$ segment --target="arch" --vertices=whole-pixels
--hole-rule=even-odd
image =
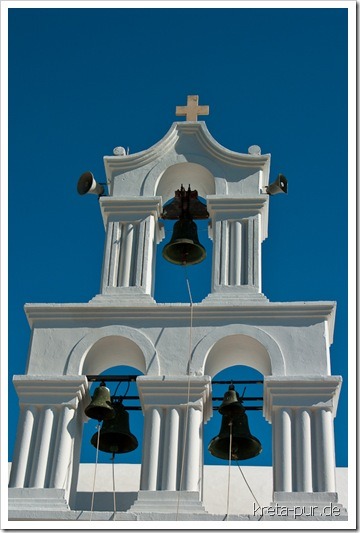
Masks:
[[[144,416],[142,410],[131,410],[131,407],[140,403],[138,399],[133,398],[138,396],[137,381],[106,381],[106,386],[110,391],[110,395],[112,398],[115,394],[123,398],[123,404],[129,415],[128,424],[128,428],[133,435],[137,438],[139,445],[129,453],[125,453],[121,455],[121,463],[125,464],[130,463],[141,463],[143,422]],[[81,444],[80,463],[90,463],[94,461],[95,455],[94,445],[91,443],[91,439],[97,431],[98,421],[85,416],[84,420]],[[99,374],[99,378],[105,377],[109,375],[115,376],[143,375],[134,367],[125,365],[109,367]],[[110,453],[99,450],[98,455],[98,463],[109,463]],[[99,384],[99,382],[89,383],[90,388],[90,394],[92,397]],[[126,428],[125,422],[121,429]],[[111,509],[111,501],[108,508]]]
[[[115,325],[98,328],[84,336],[74,348],[69,357],[66,368],[65,374],[70,375],[95,374],[99,374],[109,367],[124,365],[132,366],[144,374],[155,375],[159,375],[159,363],[157,354],[154,345],[144,334],[133,328],[125,326]]]
[[[186,189],[189,183],[192,190],[197,190],[200,196],[205,197],[209,194],[214,194],[215,190],[214,183],[214,177],[210,171],[205,167],[196,163],[185,162],[172,165],[165,170],[159,177],[156,187],[156,196],[163,196],[163,202],[165,202],[173,197],[175,190],[179,189],[182,182]]]
[[[209,167],[213,166],[205,158],[193,155],[191,163],[182,156],[178,156],[170,162],[166,159],[158,163],[148,174],[145,178],[143,196],[162,196],[163,205],[174,196],[174,192],[179,189],[182,183],[187,188],[188,184],[191,184],[191,188],[198,191],[199,196],[206,198],[209,195],[225,193],[225,189],[221,186],[222,182],[220,179],[220,191],[214,176],[214,169]]]
[[[213,416],[204,426],[204,441],[205,445],[204,464],[213,464],[224,465],[224,460],[213,456],[206,450],[213,437],[220,433],[223,419],[220,413],[214,408],[219,408],[228,389],[230,379],[234,380],[235,389],[241,396],[245,396],[245,407],[258,407],[259,411],[247,410],[246,413],[251,434],[260,440],[263,449],[261,454],[246,460],[246,465],[253,466],[257,465],[268,466],[272,465],[272,433],[273,427],[264,417],[262,406],[263,400],[255,400],[254,398],[263,398],[263,380],[264,376],[257,370],[247,365],[237,364],[221,371],[212,377]],[[258,383],[236,383],[237,380],[258,380]],[[222,380],[226,380],[226,383],[218,383]],[[254,397],[249,402],[248,397]]]
[[[194,350],[191,365],[191,372],[196,374],[213,376],[222,370],[234,365],[244,365],[249,366],[261,372],[264,376],[269,375],[285,375],[285,359],[279,346],[275,340],[267,333],[258,327],[243,325],[230,325],[214,330],[201,340]]]

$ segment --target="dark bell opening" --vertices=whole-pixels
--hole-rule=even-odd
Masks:
[[[175,223],[171,240],[164,248],[162,254],[165,259],[173,264],[182,265],[187,264],[189,265],[198,264],[206,258],[206,251],[199,241],[198,237],[196,224],[192,220],[182,219]]]
[[[136,449],[138,445],[136,438],[133,436],[124,434],[120,434],[116,432],[109,432],[101,435],[99,441],[99,450],[108,453],[127,453],[132,451]],[[91,440],[91,443],[95,448],[97,444],[97,434],[94,434]]]
[[[255,457],[261,453],[262,449],[260,441],[256,437],[250,436],[252,437],[241,437],[232,439],[231,458],[235,460],[245,460]],[[211,454],[221,459],[225,460],[229,459],[229,437],[215,437],[211,442],[209,446],[209,450]]]

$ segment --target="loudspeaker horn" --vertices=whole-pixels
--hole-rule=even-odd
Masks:
[[[288,182],[285,176],[281,174],[279,174],[277,178],[273,183],[266,187],[266,193],[270,195],[274,195],[280,193],[287,193],[288,189]]]
[[[80,195],[91,194],[96,194],[100,197],[104,192],[104,188],[102,184],[97,183],[93,175],[89,170],[81,175],[78,181],[77,187],[77,191]]]

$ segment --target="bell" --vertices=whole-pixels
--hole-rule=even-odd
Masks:
[[[115,417],[109,420],[105,420],[100,431],[99,439],[98,438],[98,433],[94,434],[91,439],[91,444],[96,448],[99,440],[99,450],[108,453],[116,454],[119,453],[127,453],[135,450],[138,446],[138,442],[135,436],[130,432],[129,423],[129,415],[121,402],[113,404],[115,412]]]
[[[230,430],[231,432],[231,459],[238,460],[245,460],[255,457],[261,453],[262,449],[260,441],[250,433],[247,415],[238,394],[232,384],[225,394],[219,411],[223,416],[219,435],[213,438],[210,443],[208,449],[212,455],[221,459],[228,460],[230,452]]]
[[[234,385],[230,384],[228,391],[225,394],[222,403],[219,408],[219,413],[223,415],[232,416],[236,414],[241,414],[245,412],[245,410],[239,397],[239,395],[235,389]]]
[[[196,224],[190,218],[181,218],[174,224],[173,233],[171,240],[164,248],[162,254],[165,259],[173,264],[182,265],[193,265],[202,262],[206,257],[206,250],[200,243],[198,237]]]
[[[89,418],[94,419],[100,421],[109,419],[115,417],[115,412],[112,406],[111,401],[110,390],[106,386],[104,382],[101,382],[100,386],[95,389],[92,399],[91,403],[85,408],[85,413]]]

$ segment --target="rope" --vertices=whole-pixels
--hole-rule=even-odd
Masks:
[[[185,269],[186,280],[188,291],[190,303],[190,321],[189,342],[189,353],[187,369],[187,373],[190,377],[190,365],[191,361],[192,345],[192,339],[193,319],[193,302],[192,297],[189,280],[187,276],[186,267],[186,265],[184,271]]]
[[[90,521],[92,520],[93,508],[94,504],[95,486],[97,468],[98,460],[99,445],[100,433],[100,422],[97,427],[98,431],[97,436],[96,455],[95,468],[94,472],[93,485],[92,493],[91,506]]]
[[[193,304],[192,295],[191,291],[190,284],[187,274],[186,264],[184,264],[184,273],[189,297],[190,305],[190,315],[189,338],[189,353],[187,367],[188,382],[187,383],[187,399],[185,415],[185,420],[183,440],[183,448],[182,452],[181,465],[179,487],[177,502],[176,517],[177,522],[178,518],[180,502],[180,494],[182,489],[183,481],[184,468],[186,443],[188,427],[189,401],[190,403],[190,389],[191,385],[190,380],[190,368],[192,348],[192,340],[193,318]]]
[[[129,390],[130,385],[130,381],[128,381],[127,388],[125,394],[124,393],[123,398],[125,398]],[[119,381],[119,383],[118,383],[114,393],[112,396],[116,396],[116,393],[120,384],[123,382]]]
[[[236,462],[238,467],[247,486],[254,499],[260,509],[261,507],[261,506],[253,492],[249,484],[246,479],[244,474],[237,460]],[[261,514],[260,521],[262,517],[262,515]]]
[[[115,461],[115,453],[113,453],[112,458],[112,470],[113,488],[113,494],[114,512],[114,521],[115,519],[115,515],[117,511],[116,506],[116,499],[115,480],[115,465],[114,467]]]

